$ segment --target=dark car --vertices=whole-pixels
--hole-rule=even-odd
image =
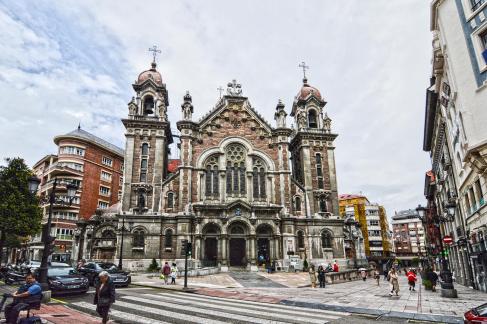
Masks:
[[[80,268],[79,267],[79,272],[85,276],[89,281],[91,285],[95,286],[98,284],[99,278],[98,276],[100,272],[104,271],[108,272],[111,279],[117,287],[127,287],[131,282],[131,277],[129,273],[118,269],[116,265],[112,263],[100,262],[89,262]]]
[[[48,267],[48,281],[50,289],[53,295],[85,293],[89,290],[89,283],[88,279],[84,276],[78,273],[74,268],[68,267]]]
[[[487,324],[487,303],[486,303],[474,308],[473,308],[464,314],[464,323],[467,324]]]

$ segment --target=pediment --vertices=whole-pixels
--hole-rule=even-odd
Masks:
[[[252,107],[249,101],[246,97],[240,97],[224,96],[219,102],[216,107],[207,114],[199,121],[199,126],[203,131],[210,132],[221,127],[224,122],[229,123],[235,129],[246,127],[263,136],[270,136],[273,129],[271,125]]]

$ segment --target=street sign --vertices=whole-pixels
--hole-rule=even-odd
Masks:
[[[453,243],[453,239],[449,236],[445,236],[443,239],[443,242],[447,244],[451,244]]]

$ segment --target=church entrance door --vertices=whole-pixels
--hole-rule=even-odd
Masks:
[[[210,237],[205,239],[205,253],[203,263],[204,266],[216,266],[217,264],[218,248],[218,243],[217,239],[213,237]]]
[[[246,253],[246,240],[243,238],[231,238],[229,243],[230,247],[230,266],[246,266],[247,264]]]
[[[269,239],[267,238],[260,238],[257,240],[258,252],[258,265],[267,264],[270,260],[270,248]]]

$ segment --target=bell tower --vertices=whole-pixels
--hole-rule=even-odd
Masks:
[[[128,105],[128,117],[122,121],[126,129],[126,138],[123,193],[122,198],[122,212],[139,214],[148,213],[159,213],[162,181],[166,177],[169,151],[169,146],[173,141],[170,126],[167,115],[167,108],[169,103],[167,90],[161,75],[156,68],[155,55],[161,52],[155,47],[149,50],[154,52],[154,59],[149,70],[141,72],[133,85],[135,95]]]
[[[328,217],[339,213],[336,175],[333,140],[338,136],[331,132],[331,121],[324,109],[326,103],[319,90],[309,84],[305,72],[308,67],[304,63],[300,64],[303,69],[303,84],[295,98],[290,116],[294,118],[295,128],[291,137],[290,147],[293,173],[293,178],[303,187],[307,197],[306,214],[310,217]]]

